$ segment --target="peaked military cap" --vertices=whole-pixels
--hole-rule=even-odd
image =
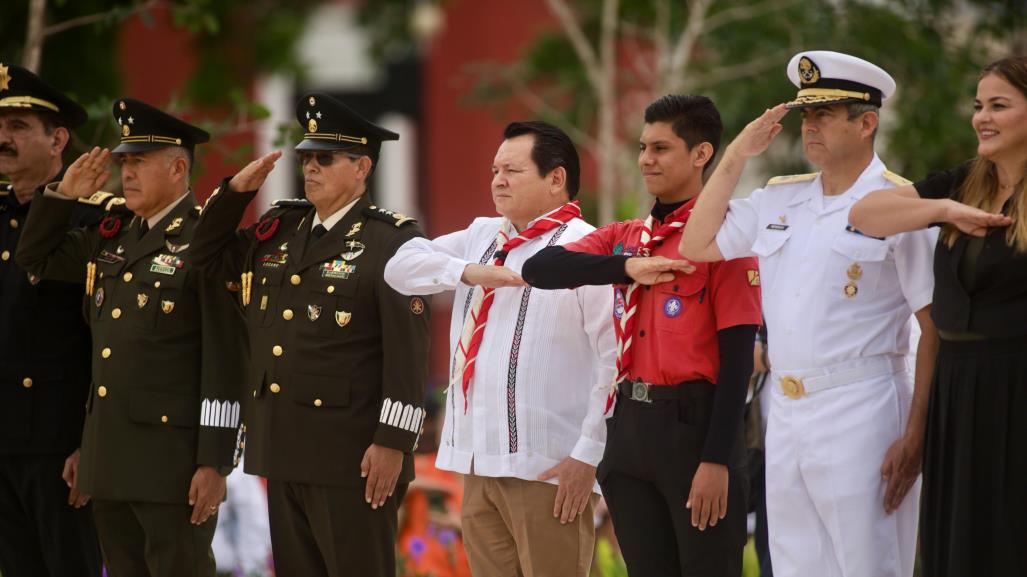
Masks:
[[[829,51],[806,51],[794,55],[786,70],[790,81],[800,89],[795,100],[786,104],[787,108],[799,108],[847,103],[864,103],[879,106],[892,95],[896,87],[896,83],[888,73],[876,65],[856,57],[841,53]]]
[[[71,128],[82,125],[87,119],[87,113],[81,106],[42,80],[39,76],[19,65],[0,63],[0,109],[19,109],[55,113]]]
[[[120,144],[111,151],[116,154],[140,152],[173,146],[179,146],[191,150],[198,144],[209,141],[210,135],[205,131],[164,112],[144,102],[130,98],[123,98],[114,102],[113,115],[120,128]]]
[[[298,121],[305,131],[304,138],[294,149],[299,150],[342,150],[356,146],[364,146],[373,150],[376,155],[382,141],[399,140],[399,135],[367,120],[335,98],[321,93],[312,93],[302,97],[297,103],[296,112]]]

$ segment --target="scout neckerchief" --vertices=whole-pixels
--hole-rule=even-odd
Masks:
[[[635,282],[627,286],[624,292],[624,309],[620,319],[613,318],[617,343],[617,375],[606,404],[605,413],[611,409],[616,393],[616,384],[627,378],[632,358],[632,345],[637,309],[639,284]],[[654,233],[653,228],[656,221],[651,213],[643,224],[639,240],[639,248],[636,255],[646,257],[650,255],[652,248],[669,236],[681,230],[686,223],[694,205],[694,199],[668,215],[669,220],[661,223]]]
[[[469,386],[475,370],[475,362],[481,342],[490,309],[494,301],[494,288],[474,287],[474,297],[464,324],[454,360],[454,373],[450,384],[460,381],[464,399],[464,413],[468,408],[468,398]],[[576,218],[580,218],[581,212],[578,202],[574,201],[564,205],[553,213],[539,219],[530,227],[513,238],[509,238],[514,230],[509,220],[504,218],[494,245],[502,248],[494,253],[494,266],[503,266],[510,251],[535,238]]]

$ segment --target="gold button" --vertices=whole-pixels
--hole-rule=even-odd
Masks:
[[[271,383],[269,387],[271,392],[276,394],[280,392],[281,389],[278,383]]]
[[[327,292],[330,294],[334,293],[335,289],[335,285],[331,285],[327,288]]]
[[[261,280],[261,285],[266,285],[267,283],[267,279],[266,277],[262,277]]]
[[[290,277],[290,280],[291,284],[295,285],[299,285],[301,282],[301,277],[295,274]]]
[[[283,352],[283,348],[279,345],[275,345],[272,350],[274,356],[278,357],[282,356]]]
[[[24,388],[31,388],[33,385],[33,381],[31,378],[27,377],[23,379],[22,383]]]
[[[294,316],[294,312],[290,309],[285,309],[282,314],[284,320],[291,320]]]
[[[110,357],[112,352],[110,348],[104,348],[101,352],[101,354],[102,358],[106,359]]]
[[[128,272],[124,273],[123,278],[124,282],[129,282],[133,279],[133,274],[131,272]]]
[[[18,220],[13,218],[10,221],[10,226],[13,230],[14,229],[18,228],[19,224]]]
[[[314,401],[314,405],[317,407],[321,407],[322,405],[322,400],[320,399],[315,399]]]
[[[154,282],[154,286],[155,288],[159,288],[161,285],[160,281],[159,280]]]
[[[101,397],[106,397],[107,395],[107,387],[100,385],[97,390],[97,394]]]
[[[6,261],[9,260],[10,256],[10,252],[6,250],[4,250],[0,255],[0,260]]]
[[[120,318],[122,312],[120,308],[114,308],[111,312],[111,314],[112,318],[116,319]]]
[[[163,423],[167,423],[168,421],[169,420],[167,415],[162,415],[161,418],[161,422]]]

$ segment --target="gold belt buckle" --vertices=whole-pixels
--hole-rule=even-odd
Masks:
[[[805,390],[803,382],[800,378],[791,375],[787,375],[782,377],[780,382],[782,391],[787,398],[798,399],[805,395]]]

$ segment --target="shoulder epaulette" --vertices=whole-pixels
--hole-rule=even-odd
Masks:
[[[415,223],[417,220],[409,216],[372,205],[363,208],[363,214],[371,218],[374,218],[392,224],[398,228],[408,223]]]
[[[313,206],[311,202],[303,197],[298,199],[279,199],[272,202],[272,207],[283,208],[302,208],[307,209]]]
[[[79,198],[77,202],[100,207],[104,210],[109,212],[125,208],[125,199],[114,195],[113,193],[104,191],[99,191],[86,198]]]
[[[810,173],[806,174],[779,176],[774,177],[767,181],[767,186],[779,185],[814,180],[818,175],[818,173]]]
[[[886,169],[882,173],[883,178],[897,186],[902,186],[911,184],[913,182],[891,171]]]

